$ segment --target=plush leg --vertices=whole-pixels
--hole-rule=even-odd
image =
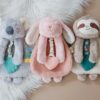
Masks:
[[[24,43],[23,45],[24,40],[22,39],[17,39],[14,41],[15,49],[13,60],[13,63],[17,65],[20,65],[23,61],[23,47]]]
[[[46,83],[49,83],[51,81],[51,77],[49,77],[45,75],[46,76],[42,76],[42,80]]]
[[[85,81],[87,77],[87,75],[85,74],[78,74],[77,77],[77,79],[81,81]]]
[[[89,76],[90,80],[94,81],[97,80],[98,76],[98,74],[90,74]]]
[[[83,40],[79,38],[77,38],[75,43],[74,54],[75,61],[78,63],[81,63],[83,59]]]
[[[96,63],[98,59],[99,55],[98,57],[99,49],[99,40],[97,39],[91,39],[90,48],[90,54],[89,61],[93,62],[91,63]]]
[[[54,77],[54,81],[57,83],[61,82],[62,81],[62,77]]]
[[[3,64],[4,63],[4,59],[6,48],[7,48],[8,40],[4,39],[0,39],[0,64]]]
[[[4,80],[5,82],[10,83],[12,82],[12,78],[10,77],[5,77]]]

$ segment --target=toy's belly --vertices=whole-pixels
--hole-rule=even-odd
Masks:
[[[91,40],[88,39],[84,40],[83,49],[83,62],[82,60],[81,65],[85,71],[88,71],[94,68],[96,64],[97,63],[93,63],[89,61],[90,51],[90,41]]]

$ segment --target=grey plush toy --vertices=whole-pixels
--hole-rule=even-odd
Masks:
[[[17,84],[22,82],[23,78],[26,77],[28,72],[29,72],[29,68],[25,66],[29,66],[27,64],[23,63],[23,59],[24,55],[23,56],[24,48],[25,48],[24,45],[25,45],[24,42],[25,30],[23,22],[15,19],[9,18],[2,18],[0,21],[0,75],[1,79],[2,79],[7,82],[12,82]]]
[[[19,66],[23,61],[23,44],[24,40],[25,32],[24,28],[22,24],[19,20],[17,20],[10,18],[3,18],[2,20],[1,18],[0,25],[0,53],[1,51],[0,56],[0,64],[4,64],[4,67],[7,69],[8,73],[12,73],[16,71],[17,69],[18,71]]]

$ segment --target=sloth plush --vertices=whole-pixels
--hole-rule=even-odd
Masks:
[[[86,77],[85,73],[86,71],[89,75],[90,74],[89,77],[91,80],[95,80],[97,77],[96,73],[90,73],[88,72],[94,69],[95,68],[98,61],[99,53],[99,43],[100,27],[99,22],[95,19],[89,16],[84,16],[86,17],[83,17],[79,19],[74,23],[73,28],[76,36],[76,40],[74,48],[74,58],[76,63],[79,63],[81,68],[77,68],[77,67],[73,69],[73,72],[77,72],[78,78],[78,79],[82,80],[82,81],[86,79]],[[82,70],[83,70],[85,71],[81,71]]]

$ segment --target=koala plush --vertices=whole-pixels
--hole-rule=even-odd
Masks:
[[[0,64],[4,64],[4,65],[9,73],[11,73],[17,70],[19,66],[23,61],[23,44],[25,33],[24,28],[20,21],[14,19],[8,18],[3,18],[5,19],[1,19],[0,26],[0,32],[1,30],[0,35],[0,53],[1,51],[0,56]],[[8,56],[12,56],[11,59],[12,57],[12,62],[10,58],[9,60],[8,57],[11,58]],[[13,48],[14,46],[13,50],[14,49],[12,52],[12,46]]]
[[[26,54],[26,48],[28,48],[24,42],[25,30],[23,22],[15,19],[9,18],[3,18],[2,20],[1,18],[0,25],[0,32],[1,30],[0,35],[0,74],[1,80],[2,78],[5,82],[9,82],[12,83],[10,82],[17,83],[15,84],[21,83],[24,78],[25,77],[26,77],[29,71],[29,69],[30,68],[26,67],[30,65],[27,63],[22,62],[25,61],[22,59],[26,57],[23,57],[27,55],[29,56],[29,53]],[[25,55],[22,53],[25,52]]]
[[[74,68],[73,71],[75,73],[78,75],[78,79],[82,80],[82,81],[86,79],[86,74],[90,74],[89,77],[91,80],[95,80],[96,79],[98,75],[94,72],[93,74],[91,71],[92,70],[94,70],[96,66],[97,60],[98,62],[99,52],[99,37],[100,27],[99,22],[95,19],[89,16],[84,16],[86,17],[83,17],[77,20],[74,24],[73,28],[76,36],[76,40],[74,48],[74,56],[75,62],[80,64],[81,68],[77,67]]]

